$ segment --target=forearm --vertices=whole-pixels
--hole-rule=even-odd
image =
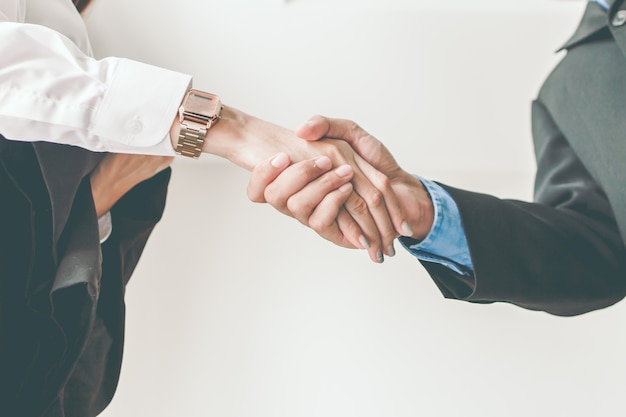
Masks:
[[[291,130],[257,118],[233,107],[225,105],[221,113],[219,121],[208,130],[202,149],[203,153],[211,154],[224,158],[245,169],[252,170],[257,163],[279,152],[287,152],[292,161],[296,162],[308,157],[320,155],[325,145],[310,144],[296,138]],[[176,149],[180,128],[180,124],[177,116],[172,125],[170,132],[171,146]]]
[[[623,274],[626,267],[626,252],[613,219],[596,217],[592,214],[540,204],[498,199],[494,197],[446,187],[459,206],[471,254],[475,277],[474,281],[434,264],[424,264],[446,297],[478,302],[505,301],[530,309],[546,311],[558,315],[573,315],[608,306],[620,300],[626,293],[626,279]]]

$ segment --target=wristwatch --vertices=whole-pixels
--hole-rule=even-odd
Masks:
[[[220,98],[216,95],[192,89],[187,92],[179,109],[180,127],[180,131],[177,146],[175,150],[177,154],[197,159],[201,154],[206,135],[209,129],[219,120],[222,107]]]

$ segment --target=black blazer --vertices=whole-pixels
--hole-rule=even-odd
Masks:
[[[475,271],[475,279],[464,277],[436,264],[422,262],[445,296],[475,302],[506,301],[529,309],[542,310],[559,315],[573,315],[608,306],[623,298],[626,293],[626,252],[624,248],[626,237],[626,25],[614,26],[610,24],[619,9],[626,9],[624,0],[614,1],[608,14],[595,3],[588,4],[582,22],[574,35],[564,47],[568,52],[546,81],[532,107],[533,137],[537,163],[534,203],[498,199],[490,196],[446,187],[459,207]]]
[[[0,416],[95,416],[110,402],[116,387],[121,363],[124,332],[124,289],[135,267],[150,233],[162,214],[170,173],[169,169],[140,184],[123,197],[112,209],[113,233],[104,245],[100,246],[97,220],[90,189],[89,174],[103,155],[75,147],[44,143],[25,143],[10,141],[0,136]]]

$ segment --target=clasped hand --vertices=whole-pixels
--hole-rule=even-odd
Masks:
[[[91,187],[97,216],[101,216],[108,212],[118,200],[135,186],[141,182],[152,177],[168,167],[174,159],[169,156],[158,156],[127,154],[118,154],[112,153],[106,155],[96,167],[90,176]]]
[[[305,140],[323,145],[322,156],[293,163],[287,154],[280,153],[257,164],[253,170],[248,186],[248,197],[255,202],[267,202],[281,212],[295,218],[329,241],[343,247],[367,249],[370,257],[374,262],[383,263],[384,255],[391,256],[395,254],[393,240],[400,235],[422,240],[431,229],[434,217],[432,201],[420,181],[402,169],[382,143],[352,121],[315,116],[295,131],[296,135]],[[334,161],[344,160],[344,164],[337,165]]]

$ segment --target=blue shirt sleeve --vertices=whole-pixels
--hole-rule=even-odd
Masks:
[[[424,240],[420,241],[407,237],[400,237],[399,240],[403,247],[420,260],[439,263],[456,272],[465,276],[473,276],[473,268],[465,233],[463,229],[459,211],[457,205],[447,191],[434,182],[418,177],[429,193],[434,205],[434,219],[432,228]]]
[[[609,8],[609,5],[607,1],[608,0],[589,0],[589,2],[594,2],[598,4],[606,10],[610,9]]]

